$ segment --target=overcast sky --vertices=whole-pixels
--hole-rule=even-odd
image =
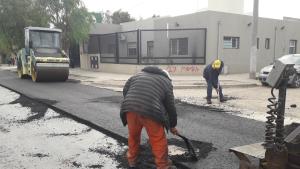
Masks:
[[[163,16],[174,16],[196,12],[203,9],[207,8],[207,0],[82,0],[85,4],[89,11],[96,11],[94,12],[110,10],[112,12],[122,8],[122,11],[128,11],[133,17],[137,19],[142,18],[150,18],[153,14]],[[300,0],[259,0],[259,16],[264,17],[280,19],[284,16],[300,18]],[[246,14],[252,11],[253,0],[245,0],[244,8]]]

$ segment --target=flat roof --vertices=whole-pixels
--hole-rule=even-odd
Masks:
[[[23,29],[35,30],[40,31],[47,31],[58,32],[62,32],[62,30],[60,29],[52,28],[38,27],[27,27]]]

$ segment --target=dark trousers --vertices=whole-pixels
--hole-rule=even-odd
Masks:
[[[206,79],[207,85],[207,100],[210,100],[212,97],[212,87],[216,89],[217,91],[218,89],[218,80],[213,81]],[[219,85],[219,90],[218,92],[220,99],[224,99],[223,98],[222,88],[220,84]]]

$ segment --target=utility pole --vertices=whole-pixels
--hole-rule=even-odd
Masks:
[[[273,63],[275,63],[276,53],[276,46],[277,32],[277,26],[275,26],[274,31],[274,48],[273,59]]]
[[[217,39],[218,37],[217,42],[217,59],[219,59],[219,48],[220,34],[220,27],[221,21],[219,21],[217,22],[218,26],[218,30]]]
[[[253,8],[253,14],[252,21],[253,19],[252,36],[251,43],[250,60],[250,71],[249,76],[251,79],[255,79],[256,77],[256,71],[257,49],[257,40],[258,22],[258,12],[259,0],[252,0],[254,1]]]

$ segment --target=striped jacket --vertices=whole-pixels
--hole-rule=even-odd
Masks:
[[[126,83],[123,89],[123,93],[124,99],[121,105],[120,115],[124,126],[127,124],[126,117],[126,112],[134,112],[147,117],[151,118],[156,121],[164,125],[167,129],[175,127],[177,124],[177,115],[174,100],[173,88],[171,80],[165,72],[161,69],[157,67],[153,66],[147,66],[139,73],[131,77]]]

